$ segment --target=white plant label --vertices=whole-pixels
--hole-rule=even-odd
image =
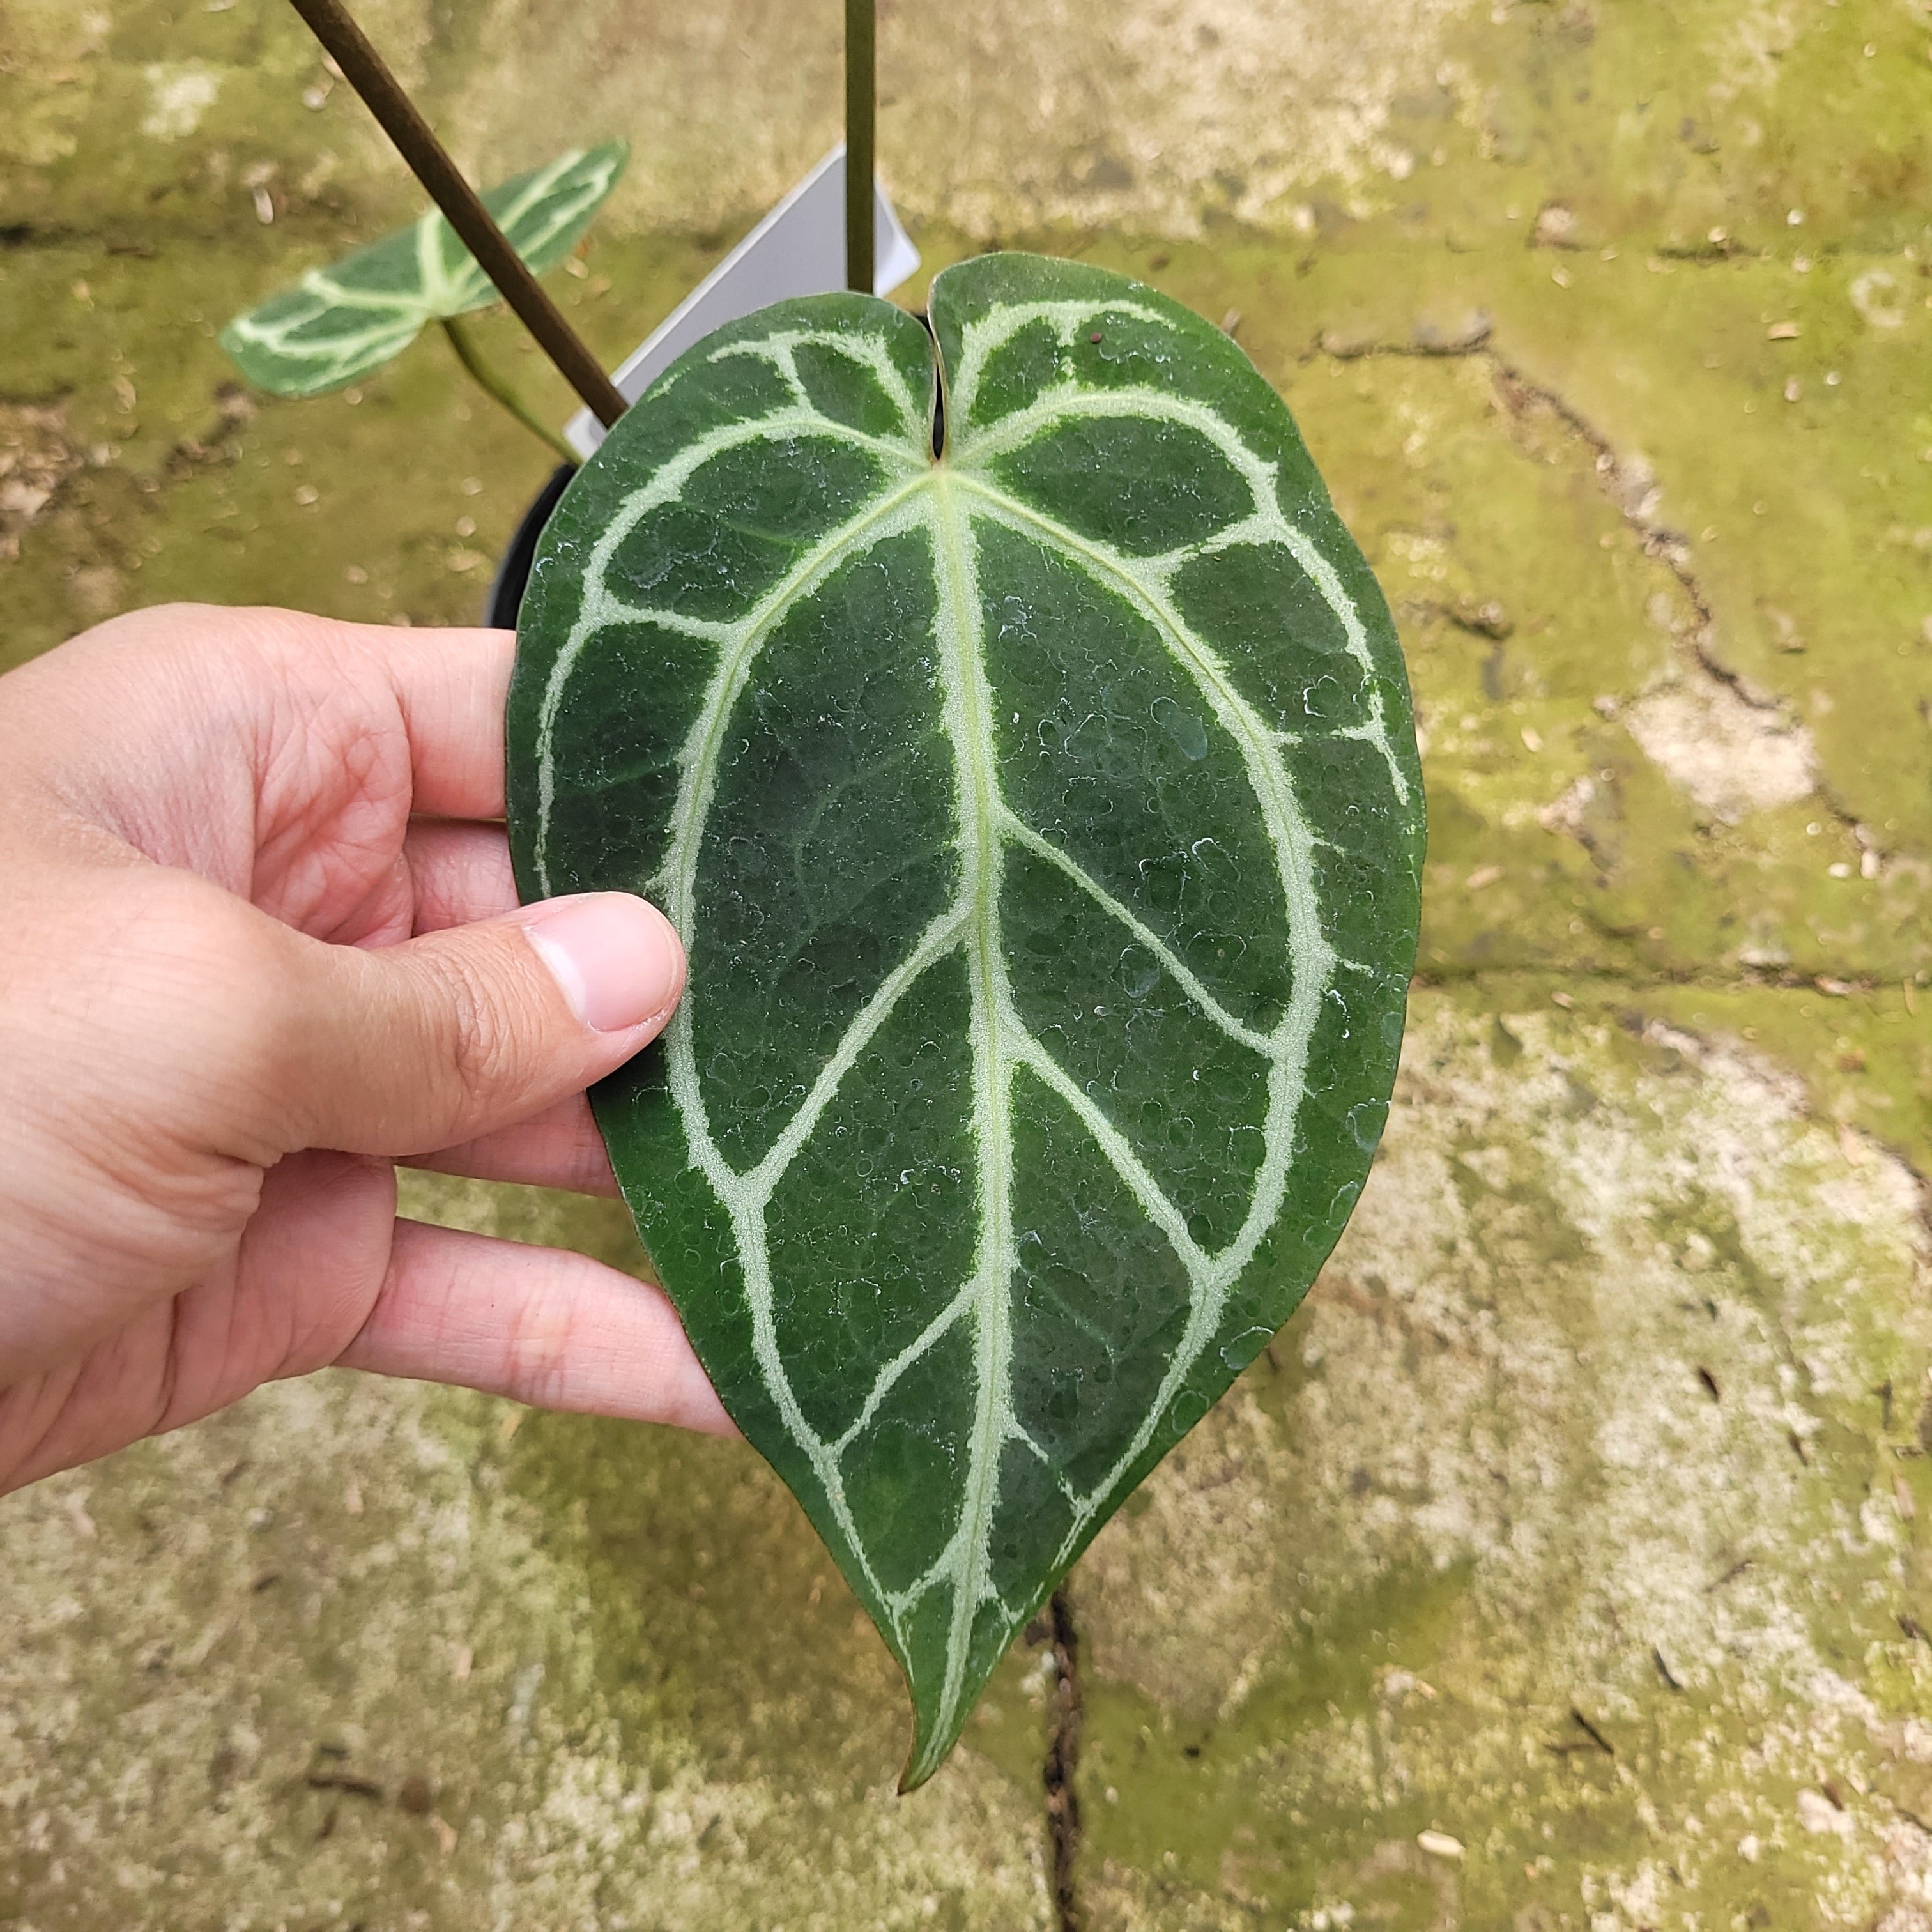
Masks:
[[[845,149],[842,142],[832,150],[740,243],[614,373],[613,380],[627,402],[634,403],[678,356],[716,330],[783,299],[835,292],[844,287]],[[874,191],[875,294],[886,296],[916,272],[921,258],[876,180]],[[587,409],[582,409],[565,426],[566,439],[582,456],[589,457],[604,440],[604,429]]]

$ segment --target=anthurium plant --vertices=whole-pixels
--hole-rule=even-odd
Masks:
[[[222,338],[247,374],[278,393],[310,396],[368,374],[436,320],[484,385],[554,441],[477,361],[459,322],[495,293],[457,230],[608,432],[548,516],[522,603],[507,724],[508,836],[525,898],[617,888],[653,898],[686,940],[688,988],[666,1034],[591,1096],[615,1174],[651,1257],[724,1403],[797,1496],[906,1673],[915,1718],[907,1788],[938,1768],[1001,1655],[1084,1546],[1294,1312],[1352,1211],[1387,1118],[1418,932],[1424,808],[1407,678],[1388,609],[1276,393],[1229,337],[1152,289],[1096,268],[1014,253],[970,260],[935,278],[925,322],[872,294],[817,295],[764,308],[690,348],[630,407],[531,278],[573,247],[624,164],[621,144],[572,152],[477,200],[338,0],[294,0],[450,219],[433,214],[237,319]],[[847,278],[872,285],[872,0],[847,0]]]
[[[1153,290],[1090,267],[1009,254],[950,268],[932,286],[928,323],[866,295],[783,303],[713,334],[660,378],[576,476],[546,528],[523,608],[508,720],[510,837],[526,896],[621,887],[656,899],[690,949],[689,989],[665,1037],[592,1095],[616,1172],[652,1256],[726,1406],[797,1496],[906,1672],[916,1717],[908,1786],[940,1766],[1003,1652],[1082,1549],[1294,1310],[1352,1211],[1387,1113],[1417,932],[1424,804],[1406,674],[1387,607],[1276,394],[1230,338]]]
[[[431,210],[413,224],[324,268],[310,268],[295,285],[228,323],[220,339],[242,371],[254,384],[276,394],[301,398],[322,394],[366,376],[408,347],[428,323],[440,323],[466,370],[500,403],[570,462],[575,456],[482,359],[460,318],[498,302],[498,292],[442,214]],[[622,173],[628,154],[624,142],[567,152],[544,167],[516,177],[484,192],[481,200],[531,271],[540,274],[560,264],[579,242]]]

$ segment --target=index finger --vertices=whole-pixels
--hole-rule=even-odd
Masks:
[[[515,646],[512,633],[476,627],[432,629],[356,623],[286,610],[176,604],[153,607],[114,619],[7,675],[0,695],[0,762],[10,777],[35,773],[63,825],[80,814],[159,862],[182,866],[245,892],[264,839],[313,836],[315,814],[340,811],[362,783],[382,808],[453,819],[500,820],[504,811],[504,712]]]
[[[474,1388],[543,1407],[662,1423],[722,1436],[736,1434],[664,1292],[583,1255],[398,1219],[385,1282],[358,1334],[335,1358],[336,1364],[384,1374]]]
[[[516,641],[512,632],[477,628],[422,628],[358,625],[364,646],[379,657],[404,716],[411,750],[413,780],[412,811],[419,815],[459,819],[500,819],[505,811],[504,713]]]

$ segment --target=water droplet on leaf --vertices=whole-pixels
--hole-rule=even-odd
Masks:
[[[1208,742],[1205,728],[1200,718],[1169,698],[1163,697],[1156,699],[1151,708],[1152,715],[1186,758],[1197,762],[1206,758]]]

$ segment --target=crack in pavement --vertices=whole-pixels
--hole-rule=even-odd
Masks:
[[[1473,359],[1486,368],[1507,419],[1520,424],[1532,406],[1544,407],[1592,453],[1594,474],[1647,555],[1664,565],[1678,585],[1695,617],[1689,632],[1670,632],[1701,670],[1752,710],[1796,723],[1785,701],[1760,692],[1716,655],[1711,643],[1717,620],[1712,602],[1694,568],[1688,539],[1653,514],[1658,494],[1648,466],[1621,458],[1609,436],[1563,394],[1534,380],[1492,345],[1493,325],[1487,314],[1478,313],[1462,331],[1450,333],[1420,324],[1408,343],[1345,339],[1325,330],[1300,359]],[[1660,969],[1640,974],[1611,970],[1586,973],[1582,978],[1631,988],[1697,986],[1713,991],[1810,991],[1840,998],[1874,992],[1893,982],[1858,972],[1807,976],[1769,968],[1720,975],[1694,968]],[[1836,793],[1822,770],[1814,764],[1811,788],[1826,814],[1848,830],[1863,852],[1881,853],[1873,833]],[[1865,1137],[1912,1177],[1920,1197],[1919,1222],[1932,1239],[1932,1176],[1898,1142],[1868,1130]],[[1438,606],[1438,614],[1473,634],[1495,638],[1505,634],[1500,605]],[[1416,988],[1474,984],[1502,974],[1521,977],[1539,968],[1418,970],[1411,981]],[[1851,1131],[1808,1105],[1803,1110],[1806,1118]],[[1898,982],[1912,1010],[1912,979]]]
[[[1567,979],[1572,984],[1687,988],[1720,993],[1789,992],[1820,994],[1829,998],[1846,998],[1900,988],[1916,1015],[1916,989],[1928,982],[1924,978],[1897,980],[1848,969],[1842,974],[1808,975],[1784,969],[1749,968],[1722,973],[1696,966],[1656,968],[1640,972],[1612,965],[1580,966],[1549,962],[1496,965],[1464,965],[1453,962],[1415,970],[1410,977],[1412,988],[1434,990],[1492,979]],[[1616,927],[1593,921],[1608,938],[1628,937],[1640,928]]]
[[[1563,394],[1532,377],[1493,346],[1493,325],[1480,313],[1462,330],[1451,334],[1420,325],[1408,343],[1348,339],[1324,331],[1301,360],[1324,356],[1339,362],[1376,358],[1474,361],[1486,368],[1508,419],[1521,424],[1532,406],[1545,408],[1592,453],[1595,477],[1626,525],[1638,536],[1646,555],[1664,566],[1690,605],[1695,621],[1688,631],[1671,632],[1699,668],[1751,710],[1796,729],[1800,724],[1786,700],[1761,690],[1717,655],[1713,642],[1717,618],[1711,601],[1695,569],[1688,538],[1653,514],[1660,495],[1648,465],[1621,457],[1608,436]],[[1881,851],[1868,828],[1836,794],[1822,771],[1814,766],[1811,787],[1828,815],[1850,831],[1863,851]],[[1464,628],[1494,637],[1483,616],[1445,608],[1442,614]]]
[[[1048,1702],[1051,1730],[1042,1773],[1052,1852],[1052,1884],[1057,1932],[1084,1932],[1084,1922],[1077,1898],[1076,1864],[1081,1837],[1081,1814],[1076,1784],[1083,1708],[1079,1674],[1079,1643],[1069,1596],[1064,1584],[1053,1592],[1047,1607],[1054,1683]]]

